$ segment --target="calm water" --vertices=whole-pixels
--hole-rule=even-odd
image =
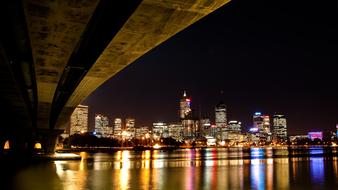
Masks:
[[[285,150],[272,151],[271,149],[252,149],[246,152],[239,149],[220,149],[212,148],[208,149],[184,149],[172,151],[119,151],[111,154],[101,153],[90,154],[81,152],[82,161],[56,161],[30,166],[15,173],[12,182],[14,189],[32,189],[36,190],[63,189],[67,190],[84,189],[96,189],[100,190],[111,189],[172,189],[176,190],[183,189],[191,190],[196,189],[331,189],[338,189],[338,160],[336,156],[326,157],[320,156],[324,149],[309,149],[306,153],[312,153],[312,157],[293,157],[271,158],[272,155],[279,155],[296,154],[300,151],[289,152]]]

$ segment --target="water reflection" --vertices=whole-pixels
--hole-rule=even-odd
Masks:
[[[273,158],[273,154],[285,154],[271,149],[252,149],[248,150],[238,149],[212,149],[184,149],[172,151],[153,150],[137,151],[118,151],[112,154],[100,153],[93,154],[81,153],[82,161],[56,161],[36,166],[32,166],[17,173],[15,177],[15,189],[116,189],[183,189],[187,190],[196,189],[281,189],[314,188],[327,189],[337,186],[338,174],[337,157],[326,158],[321,156],[288,158],[290,157]],[[317,148],[314,153],[317,154],[319,150]]]

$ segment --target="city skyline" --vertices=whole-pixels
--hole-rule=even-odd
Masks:
[[[119,73],[113,78],[100,87],[83,102],[91,107],[93,112],[100,111],[104,113],[122,114],[118,117],[131,115],[141,124],[149,124],[156,118],[162,121],[168,121],[176,119],[178,100],[183,90],[187,91],[193,102],[193,107],[212,117],[214,107],[221,99],[226,105],[229,110],[229,118],[242,121],[244,128],[251,124],[251,114],[258,111],[272,115],[275,111],[287,114],[290,134],[298,134],[318,129],[327,130],[335,126],[338,121],[338,90],[335,77],[335,65],[338,61],[336,52],[337,46],[334,42],[337,38],[337,29],[334,18],[334,6],[309,2],[296,2],[292,1],[274,2],[260,0],[255,2],[233,1],[175,36],[148,53]],[[312,14],[318,10],[323,14]]]

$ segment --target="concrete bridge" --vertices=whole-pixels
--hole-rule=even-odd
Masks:
[[[172,36],[227,3],[230,0],[71,0],[5,0],[0,3],[0,98],[0,152],[8,139],[11,149],[15,152],[31,152],[35,143],[40,141],[45,152],[53,152],[56,136],[63,131],[68,120],[75,107],[104,82],[147,52]]]

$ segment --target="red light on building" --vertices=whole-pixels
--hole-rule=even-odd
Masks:
[[[192,101],[190,99],[186,99],[187,103],[188,102]]]

